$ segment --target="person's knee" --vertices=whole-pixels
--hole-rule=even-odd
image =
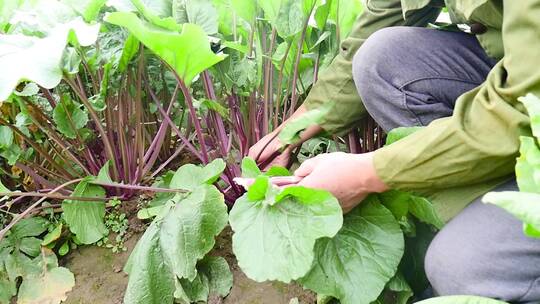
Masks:
[[[480,238],[472,233],[468,234],[453,227],[445,227],[436,236],[428,248],[425,258],[424,264],[426,275],[435,293],[440,296],[455,295],[475,295],[508,300],[513,298],[512,294],[520,292],[506,288],[507,280],[504,273],[493,264],[499,264],[501,256],[497,255],[489,255],[485,252],[497,252],[496,242]],[[477,250],[478,246],[482,246],[484,250]]]
[[[377,76],[378,72],[383,67],[380,63],[392,55],[385,51],[387,44],[391,39],[389,37],[394,35],[395,28],[385,28],[373,33],[363,44],[356,53],[353,59],[353,77],[359,91],[363,99],[368,99],[367,96],[373,87],[368,84],[373,83],[373,79]]]
[[[425,258],[424,266],[427,277],[435,293],[442,296],[447,295],[478,295],[478,291],[475,287],[479,276],[486,272],[478,268],[482,263],[481,258],[474,255],[466,254],[462,254],[461,248],[456,248],[455,243],[452,237],[442,231],[436,236],[428,248]]]
[[[404,27],[392,27],[382,29],[374,33],[364,42],[355,55],[353,59],[352,66],[353,78],[359,95],[366,109],[379,125],[386,131],[403,124],[397,122],[396,117],[403,107],[403,103],[400,98],[402,94],[399,87],[404,78],[403,72],[406,68],[402,59],[403,51],[409,47],[407,40],[411,40],[414,35],[417,35],[418,28]]]
[[[353,77],[360,94],[363,100],[371,100],[370,96],[377,85],[379,80],[390,80],[388,76],[394,71],[398,70],[402,64],[399,59],[400,54],[404,48],[403,43],[407,36],[411,35],[415,30],[407,27],[389,27],[377,31],[370,36],[362,45],[356,53],[353,59]]]

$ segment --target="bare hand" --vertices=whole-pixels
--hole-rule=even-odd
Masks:
[[[282,147],[276,132],[272,132],[265,136],[249,149],[248,156],[253,159],[259,164],[266,163],[268,159],[278,153]],[[260,168],[263,170],[267,169],[275,165],[284,167],[288,165],[291,156],[292,150],[291,148],[287,148],[282,152],[264,168]]]
[[[356,206],[368,195],[375,192],[379,193],[389,189],[377,175],[373,163],[373,153],[359,154],[351,154],[340,152],[335,153],[322,154],[306,161],[296,170],[294,174],[302,179],[298,185],[313,188],[326,190],[332,193],[339,201],[345,214]]]

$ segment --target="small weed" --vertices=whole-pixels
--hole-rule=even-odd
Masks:
[[[110,248],[113,253],[126,252],[127,248],[124,243],[129,224],[126,214],[120,211],[121,201],[115,199],[110,201],[112,208],[105,216],[105,225],[109,231],[115,234],[114,240],[109,239],[109,237],[106,237],[96,243],[101,247]]]

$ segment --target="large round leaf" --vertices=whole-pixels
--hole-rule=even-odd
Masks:
[[[316,259],[311,270],[300,282],[306,287],[320,294],[329,295],[339,299],[342,304],[368,304],[375,301],[384,288],[386,284],[395,274],[404,250],[404,240],[402,232],[392,213],[381,204],[375,196],[371,196],[345,217],[343,227],[334,238],[327,238],[317,241],[315,248]]]
[[[310,269],[314,256],[313,249],[316,240],[323,237],[333,237],[342,226],[342,211],[336,199],[329,193],[325,191],[309,189],[302,187],[294,187],[288,188],[276,196],[272,196],[270,191],[254,191],[253,187],[265,187],[256,182],[250,189],[248,193],[237,200],[230,214],[229,221],[234,231],[233,240],[233,250],[238,260],[239,265],[248,277],[256,281],[275,280],[286,282],[300,278]],[[260,199],[252,202],[249,197]],[[250,193],[262,193],[262,197]]]
[[[68,36],[73,32],[75,33],[78,41],[82,46],[87,46],[95,42],[99,31],[100,25],[88,25],[79,18],[64,24],[59,24],[53,29],[47,37],[42,38],[32,37],[21,35],[0,35],[0,65],[2,68],[2,73],[0,73],[0,101],[7,99],[10,95],[13,89],[21,82],[27,80],[33,81],[41,86],[49,89],[58,85],[62,78],[62,73],[61,64],[63,52],[68,41]]]
[[[214,54],[211,50],[209,41],[204,31],[198,26],[194,24],[184,24],[182,32],[180,33],[173,31],[161,29],[139,19],[134,13],[124,12],[116,12],[108,14],[105,18],[106,22],[125,27],[140,41],[148,48],[154,52],[173,68],[182,80],[189,86],[197,75],[217,63],[223,60],[224,56]]]

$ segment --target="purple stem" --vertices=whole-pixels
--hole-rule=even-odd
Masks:
[[[152,90],[148,89],[151,97],[154,101],[155,102],[158,109],[163,117],[169,124],[173,130],[190,151],[192,153],[200,160],[202,161],[203,157],[181,132],[175,124],[167,114]]]
[[[164,119],[161,124],[155,137],[147,151],[144,157],[144,161],[145,165],[142,173],[140,174],[137,168],[136,175],[142,177],[146,175],[151,169],[154,165],[158,157],[160,152],[163,145],[164,140],[167,134],[169,123]],[[167,116],[169,116],[171,112],[173,105],[179,91],[179,86],[177,85],[173,94],[170,100],[166,113]],[[148,90],[150,90],[147,83],[146,84]]]

